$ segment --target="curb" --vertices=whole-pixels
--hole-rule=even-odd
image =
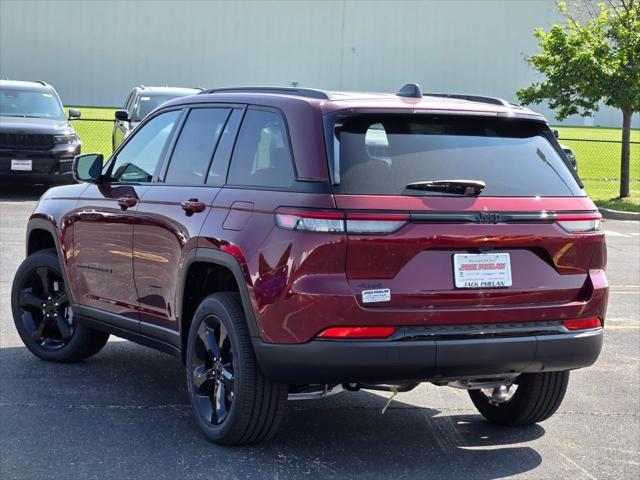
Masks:
[[[640,221],[640,213],[636,212],[629,212],[607,209],[608,208],[599,207],[599,210],[603,217],[603,218],[608,219],[620,220],[629,221],[627,220],[636,221]]]

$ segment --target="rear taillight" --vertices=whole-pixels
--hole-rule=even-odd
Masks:
[[[595,317],[593,318],[581,319],[577,319],[563,320],[563,326],[569,330],[580,330],[585,329],[598,328],[602,326],[600,318]]]
[[[368,326],[366,327],[331,327],[321,332],[318,336],[319,338],[332,339],[364,339],[387,338],[395,333],[395,327],[379,326]]]
[[[395,232],[404,226],[410,219],[409,214],[401,213],[349,212],[279,209],[275,215],[277,227],[298,231],[329,233],[374,234],[386,234]]]
[[[555,219],[558,224],[566,231],[572,233],[583,233],[599,231],[601,230],[601,215],[598,213],[591,213],[589,214],[558,214]]]
[[[299,231],[327,233],[344,233],[344,213],[335,211],[316,211],[294,210],[279,210],[275,216],[277,226],[285,229]]]

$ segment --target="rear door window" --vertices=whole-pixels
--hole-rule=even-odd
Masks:
[[[206,184],[213,186],[223,186],[225,183],[230,160],[236,136],[244,114],[244,110],[238,109],[233,109],[227,121],[219,139],[212,162],[207,175]]]
[[[447,193],[411,190],[406,188],[408,183],[438,180],[479,180],[487,184],[480,196],[584,196],[583,192],[567,166],[543,133],[543,126],[536,122],[510,118],[492,118],[464,116],[447,116],[388,114],[362,114],[339,119],[335,126],[333,138],[327,148],[334,170],[334,193],[346,194],[413,195],[452,195]]]
[[[197,108],[191,110],[182,128],[171,157],[165,178],[165,182],[171,184],[196,185],[203,184],[211,161],[222,131],[231,110],[220,108]]]
[[[249,109],[246,113],[236,141],[229,172],[228,183],[232,185],[245,186],[284,188],[291,186],[295,179],[293,161],[284,120],[280,114],[270,111]]]

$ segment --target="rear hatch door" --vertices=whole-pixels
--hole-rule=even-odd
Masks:
[[[474,309],[481,307],[496,310],[496,321],[516,321],[507,314],[500,316],[500,308],[521,305],[550,305],[576,301],[588,293],[588,272],[594,249],[602,243],[602,235],[590,233],[596,230],[599,217],[592,202],[586,197],[575,174],[562,156],[548,127],[542,122],[509,118],[448,115],[359,113],[333,119],[331,154],[336,205],[347,212],[348,241],[346,271],[350,287],[358,302],[365,308],[429,310]],[[480,192],[459,187],[466,183],[485,184]],[[453,183],[448,188],[435,187],[427,182],[447,181]]]

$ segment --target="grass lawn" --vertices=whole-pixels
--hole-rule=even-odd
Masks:
[[[118,108],[104,107],[75,107],[71,106],[65,108],[75,108],[81,110],[81,119],[97,119],[114,120],[114,113]]]
[[[83,153],[103,153],[106,162],[112,152],[112,138],[113,124],[115,108],[77,107],[69,107],[81,110],[81,119],[71,121],[81,139]]]
[[[620,171],[620,163],[621,147],[620,143],[606,143],[583,141],[578,140],[603,140],[620,142],[621,136],[621,129],[589,127],[571,127],[555,126],[559,133],[559,141],[573,150],[578,163],[578,172],[590,197],[600,206],[617,210],[640,211],[640,144],[631,144],[631,163],[630,167],[631,181],[631,197],[623,200],[618,199]],[[640,142],[640,130],[634,129],[631,133],[631,142]]]
[[[606,199],[594,199],[594,201],[598,206],[614,210],[623,211],[636,212],[640,213],[640,196],[637,191],[633,192],[631,197],[623,199],[618,198]]]
[[[553,129],[557,129],[560,135],[560,140],[565,139],[582,139],[605,140],[621,141],[621,129],[614,128],[592,127],[578,127],[552,126]],[[631,141],[640,142],[640,129],[634,129],[631,133]]]
[[[609,208],[636,211],[640,211],[640,145],[631,145],[631,183],[632,197],[623,201],[616,200],[619,190],[620,164],[620,143],[611,143],[589,142],[583,140],[606,140],[620,142],[621,130],[613,128],[554,126],[560,133],[559,141],[573,150],[578,162],[578,170],[589,196],[599,205]],[[82,141],[82,152],[87,153],[100,152],[107,160],[112,152],[111,139],[115,108],[87,107],[74,107],[81,110],[81,119],[72,121]],[[633,142],[640,142],[640,129],[632,130],[631,138]]]

